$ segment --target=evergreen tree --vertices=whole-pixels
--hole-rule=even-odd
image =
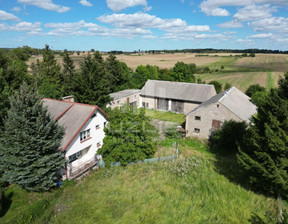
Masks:
[[[36,91],[30,91],[27,84],[23,84],[20,88],[10,99],[10,108],[7,117],[4,121],[4,131],[1,137],[0,148],[0,170],[3,171],[2,180],[14,184],[18,184],[23,188],[28,190],[39,191],[48,190],[56,185],[56,171],[63,166],[65,161],[62,153],[59,149],[64,132],[64,130],[57,125],[55,120],[51,118],[47,112],[47,109],[42,106],[42,102]]]
[[[244,140],[245,144],[242,145],[238,156],[238,160],[241,166],[243,167],[250,179],[251,184],[255,187],[256,190],[278,197],[279,201],[281,201],[282,196],[288,197],[288,116],[288,100],[282,93],[288,91],[287,84],[288,77],[286,74],[285,79],[281,79],[279,90],[273,89],[261,100],[257,100],[258,111],[257,115],[252,119],[253,125],[250,126],[245,136]],[[279,220],[282,214],[281,204],[279,207]]]
[[[112,54],[111,53],[107,59],[106,59],[105,63],[107,75],[109,80],[110,80],[110,88],[112,92],[115,92],[121,89],[121,86],[128,82],[130,78],[130,70],[126,64],[117,60],[116,56]]]
[[[75,75],[73,82],[73,92],[78,102],[90,104],[97,105],[101,107],[105,107],[110,100],[109,93],[111,93],[110,86],[110,81],[105,70],[104,62],[99,56],[97,52],[93,55],[93,59],[89,54],[85,59],[80,65],[80,70],[79,74]]]
[[[103,147],[98,150],[98,154],[102,155],[102,156],[108,167],[111,162],[121,162],[121,165],[125,166],[130,162],[136,162],[139,160],[143,160],[152,157],[156,151],[156,144],[155,140],[158,135],[155,127],[149,122],[149,118],[145,116],[145,112],[144,108],[137,109],[137,108],[127,105],[125,105],[119,109],[117,108],[111,111],[109,115],[110,120],[107,127],[104,130],[106,135],[103,141]]]
[[[75,66],[73,62],[73,61],[69,55],[68,50],[64,51],[63,64],[63,70],[65,86],[66,92],[70,92],[72,89],[72,81],[74,77],[76,71],[75,70]]]
[[[40,63],[40,72],[43,79],[46,79],[54,83],[56,83],[63,80],[63,78],[61,74],[61,68],[59,64],[58,64],[52,51],[50,50],[49,45],[45,45],[45,49],[43,51],[43,59]]]

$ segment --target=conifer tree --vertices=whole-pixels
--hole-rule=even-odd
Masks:
[[[74,77],[76,71],[75,70],[75,66],[73,62],[73,61],[69,55],[68,51],[64,51],[63,64],[63,68],[64,80],[66,88],[66,92],[70,92],[72,89],[72,81]]]
[[[35,191],[45,191],[55,186],[56,176],[56,171],[64,165],[65,160],[59,147],[63,136],[64,130],[56,124],[55,120],[50,118],[46,108],[42,107],[42,102],[36,91],[32,90],[24,83],[20,88],[10,99],[10,108],[7,117],[4,121],[4,131],[1,137],[0,148],[0,170],[3,171],[2,180],[11,183],[20,185],[24,189]]]
[[[286,99],[284,94],[287,90],[288,78],[286,74],[285,79],[281,79],[279,90],[273,89],[262,100],[258,100],[258,114],[252,119],[253,125],[251,125],[247,132],[244,141],[246,143],[242,146],[238,155],[238,160],[240,164],[245,170],[250,179],[250,183],[259,191],[271,195],[273,195],[279,199],[279,220],[282,214],[281,205],[281,200],[282,196],[288,197],[288,116],[288,99]]]

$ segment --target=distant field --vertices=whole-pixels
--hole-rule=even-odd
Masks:
[[[207,83],[213,80],[218,81],[223,84],[228,83],[244,91],[252,84],[258,84],[265,87],[270,88],[276,87],[280,76],[284,74],[284,72],[288,71],[288,55],[282,54],[256,54],[256,57],[233,57],[238,54],[225,53],[211,54],[206,54],[202,55],[189,53],[177,53],[173,54],[149,54],[116,55],[117,59],[127,64],[127,66],[134,70],[140,65],[155,65],[161,68],[171,68],[179,61],[186,63],[194,63],[199,67],[209,67],[212,72],[204,74],[196,74],[196,77]],[[79,68],[81,63],[88,54],[83,52],[79,55],[75,54],[71,56],[77,69]],[[62,63],[62,57],[57,54],[56,58],[61,65]],[[32,62],[36,62],[37,58],[31,58],[28,62],[29,66]],[[106,58],[107,54],[102,56]],[[38,56],[40,61],[42,58]]]

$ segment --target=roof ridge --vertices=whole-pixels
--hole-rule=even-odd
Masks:
[[[233,88],[234,90],[234,86],[230,87],[228,90],[224,90],[226,91],[222,97],[217,101],[220,102],[230,93]]]

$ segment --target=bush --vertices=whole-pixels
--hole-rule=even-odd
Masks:
[[[183,137],[182,133],[179,131],[178,131],[176,127],[169,127],[165,132],[165,136],[170,139],[174,139],[176,138],[178,139]]]
[[[238,151],[238,146],[242,144],[243,142],[244,135],[248,126],[247,126],[246,122],[239,122],[231,120],[227,121],[225,121],[221,129],[222,130],[217,130],[213,132],[209,139],[209,145],[211,150],[216,152],[235,153]]]

